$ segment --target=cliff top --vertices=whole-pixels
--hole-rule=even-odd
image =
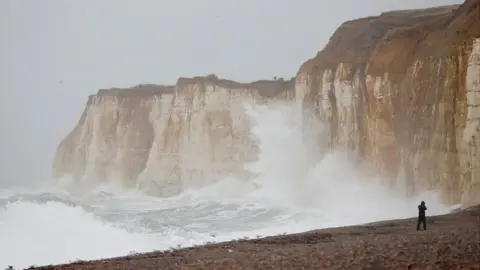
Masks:
[[[452,12],[459,8],[462,5],[446,5],[442,6],[432,7],[421,9],[415,9],[395,10],[383,12],[377,17],[386,16],[406,16],[415,17],[419,18],[427,16],[442,16],[449,12],[449,11]]]
[[[410,53],[408,60],[413,57],[442,54],[448,53],[453,47],[448,45],[454,45],[470,37],[480,35],[479,15],[478,8],[480,0],[467,0],[461,5],[450,5],[424,9],[404,10],[384,12],[379,15],[348,21],[342,24],[335,32],[326,46],[313,58],[305,62],[298,72],[312,72],[335,66],[340,62],[347,63],[353,66],[367,63],[372,54],[379,45],[393,51],[406,50]],[[398,61],[404,60],[397,57]]]
[[[216,75],[212,74],[207,76],[199,76],[191,78],[186,78],[182,77],[178,79],[177,84],[178,87],[182,87],[189,84],[196,84],[200,83],[205,84],[212,84],[216,85],[230,89],[256,89],[260,90],[263,88],[270,86],[293,86],[295,78],[294,77],[289,80],[285,80],[282,78],[271,80],[261,80],[255,81],[248,83],[243,83],[225,79],[218,78]]]
[[[153,95],[165,93],[174,93],[175,86],[162,85],[148,84],[143,84],[128,88],[122,88],[100,89],[96,95],[99,96],[106,96],[127,95]]]
[[[274,96],[280,92],[284,91],[286,89],[294,90],[295,79],[294,77],[287,81],[282,78],[277,79],[273,80],[260,80],[248,83],[244,83],[236,82],[231,80],[221,79],[216,76],[212,74],[213,75],[195,77],[193,78],[179,78],[177,82],[177,87],[182,88],[186,87],[188,85],[198,84],[209,85],[213,85],[225,88],[231,90],[237,90],[242,89],[255,90],[263,96],[268,97]]]
[[[271,80],[260,80],[248,83],[242,83],[219,78],[215,75],[210,75],[206,76],[201,76],[190,78],[179,78],[176,85],[166,85],[144,84],[128,88],[122,88],[100,89],[95,96],[139,96],[161,95],[165,93],[174,93],[176,87],[181,89],[194,84],[214,85],[232,90],[242,89],[257,90],[262,96],[273,96],[286,89],[293,89],[294,87],[295,78],[292,78],[287,81],[282,78]]]

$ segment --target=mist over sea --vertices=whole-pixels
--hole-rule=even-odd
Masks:
[[[246,111],[254,125],[250,135],[258,142],[259,150],[257,160],[245,167],[257,177],[252,181],[238,179],[233,175],[210,185],[196,190],[185,186],[182,193],[166,197],[148,195],[144,190],[126,190],[114,182],[90,187],[88,192],[50,181],[34,186],[0,188],[0,268],[10,265],[20,268],[35,265],[66,263],[77,260],[87,260],[126,255],[132,252],[144,252],[203,244],[247,237],[253,238],[284,233],[291,233],[320,228],[358,224],[387,219],[411,217],[417,214],[416,207],[420,200],[426,200],[429,215],[445,213],[458,206],[445,206],[440,203],[434,191],[427,192],[416,197],[405,197],[397,190],[389,190],[381,184],[381,179],[372,179],[359,172],[349,154],[340,151],[328,152],[315,162],[310,162],[312,145],[305,138],[300,125],[300,112],[294,107],[245,106]]]

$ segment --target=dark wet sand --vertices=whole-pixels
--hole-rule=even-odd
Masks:
[[[171,252],[155,252],[123,257],[53,266],[40,267],[34,269],[276,269],[384,269],[480,269],[480,205],[464,211],[441,216],[429,217],[427,231],[416,231],[416,219],[391,220],[365,225],[317,230],[304,233],[222,243],[183,249]]]

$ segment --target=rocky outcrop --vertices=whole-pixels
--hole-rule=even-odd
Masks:
[[[480,0],[468,0],[460,6],[447,6],[422,10],[412,10],[389,12],[377,16],[346,22],[334,34],[326,47],[313,58],[301,66],[296,79],[296,100],[304,109],[307,119],[319,119],[329,123],[330,131],[329,144],[333,147],[344,147],[357,153],[371,163],[375,172],[380,174],[386,183],[411,194],[430,189],[442,190],[443,198],[447,203],[480,203]]]
[[[157,194],[173,194],[179,192],[183,186],[193,187],[204,185],[206,181],[213,181],[230,173],[242,173],[244,163],[254,159],[256,149],[249,136],[250,124],[246,117],[242,103],[258,104],[286,100],[294,100],[294,80],[259,81],[247,84],[243,84],[220,79],[214,76],[190,78],[180,78],[175,86],[142,85],[128,89],[117,89],[101,90],[95,95],[89,97],[84,113],[74,130],[63,140],[58,148],[53,167],[54,178],[71,177],[76,183],[103,182],[112,180],[123,183],[127,186],[138,185]]]
[[[263,81],[247,84],[218,79],[214,76],[179,79],[176,86],[140,86],[135,89],[120,89],[100,90],[98,94],[90,97],[85,111],[77,126],[60,145],[54,163],[54,177],[72,176],[76,182],[120,179],[128,185],[146,185],[150,191],[158,185],[160,190],[167,193],[178,192],[184,185],[197,186],[231,173],[243,173],[243,164],[255,158],[256,148],[247,134],[250,128],[240,102],[257,103],[288,101],[295,102],[303,108],[305,130],[315,127],[319,123],[328,124],[328,136],[319,136],[318,145],[325,145],[329,148],[345,148],[359,155],[386,184],[411,195],[430,189],[439,189],[446,203],[480,204],[480,0],[467,0],[462,5],[448,6],[419,10],[410,10],[387,12],[380,15],[346,22],[336,31],[325,48],[301,66],[295,81]]]

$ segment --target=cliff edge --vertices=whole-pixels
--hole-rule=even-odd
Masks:
[[[443,199],[449,203],[461,203],[468,205],[480,202],[480,0],[468,0],[458,6],[445,6],[420,10],[408,10],[387,12],[380,15],[346,22],[336,31],[325,48],[301,66],[296,78],[296,101],[303,106],[306,114],[330,124],[330,146],[343,147],[358,153],[372,164],[373,171],[381,175],[386,183],[412,195],[425,190],[438,189],[442,191]]]

